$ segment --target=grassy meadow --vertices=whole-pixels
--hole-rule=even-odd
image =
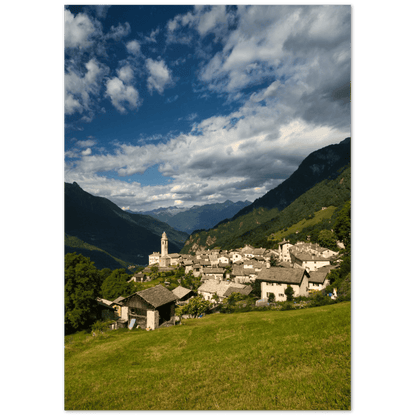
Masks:
[[[325,219],[330,219],[337,208],[333,206],[329,206],[326,210],[319,210],[314,213],[314,218],[310,219],[303,219],[297,223],[287,228],[286,231],[282,230],[279,231],[270,235],[268,239],[275,241],[281,241],[285,237],[302,230],[307,227],[313,226]]]
[[[65,337],[65,410],[308,410],[347,410],[351,408],[351,315],[350,302],[301,310],[252,312],[235,314],[216,314],[193,320],[182,320],[183,324],[148,332],[139,329],[110,331],[97,337],[84,333]]]

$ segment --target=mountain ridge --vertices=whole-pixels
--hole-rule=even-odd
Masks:
[[[291,204],[298,197],[324,179],[334,179],[339,171],[351,161],[351,138],[349,137],[336,144],[330,145],[317,150],[309,154],[301,163],[294,173],[282,183],[254,201],[251,205],[245,207],[232,217],[231,221],[260,207],[269,209],[276,208],[282,210]]]
[[[175,230],[167,224],[147,215],[131,214],[124,211],[111,201],[103,197],[94,196],[83,190],[75,181],[73,184],[65,183],[65,233],[102,250],[114,257],[130,264],[146,265],[148,261],[148,255],[155,251],[160,251],[160,237],[165,230],[169,235],[169,244],[170,252],[179,252],[187,238],[189,234]],[[95,253],[91,251],[92,261]]]

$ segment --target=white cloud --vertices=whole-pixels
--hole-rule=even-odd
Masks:
[[[140,43],[136,40],[132,40],[126,44],[127,51],[132,54],[135,55],[139,55],[140,53]]]
[[[91,148],[88,148],[83,151],[81,153],[82,156],[87,156],[91,154],[92,153]]]
[[[86,148],[94,146],[97,142],[95,139],[89,139],[87,140],[80,140],[76,142],[76,146],[84,148]]]
[[[133,80],[134,76],[133,70],[130,65],[127,65],[117,70],[118,78],[120,78],[123,82],[128,83],[129,83]]]
[[[155,61],[149,58],[146,61],[146,67],[150,74],[147,81],[148,88],[151,93],[155,89],[159,94],[163,94],[165,88],[172,83],[172,79],[171,72],[168,68],[163,60]]]
[[[108,80],[106,84],[106,94],[110,99],[115,108],[123,114],[126,110],[123,104],[126,103],[132,108],[137,108],[139,104],[139,93],[133,86],[129,85],[125,85],[121,79],[115,77]]]
[[[93,6],[97,15],[97,17],[105,19],[104,18],[106,17],[108,10],[111,6],[109,5],[97,5]]]
[[[106,36],[106,38],[110,38],[112,39],[119,40],[123,37],[127,36],[130,33],[131,29],[130,25],[127,21],[123,24],[119,23],[117,27],[111,26],[109,33]]]
[[[85,64],[86,71],[83,76],[70,67],[64,76],[65,96],[65,114],[72,114],[77,111],[80,113],[89,108],[89,105],[91,96],[98,95],[100,88],[100,82],[102,77],[106,72],[106,67],[100,64],[94,59],[92,59]]]
[[[196,135],[191,133],[179,135],[165,143],[138,145],[120,144],[114,154],[94,155],[78,160],[65,174],[82,185],[78,178],[83,175],[95,176],[99,172],[115,170],[122,177],[143,173],[150,167],[157,164],[162,175],[172,178],[172,183],[167,185],[145,187],[133,182],[128,184],[128,188],[134,196],[119,198],[112,194],[112,200],[116,203],[128,204],[135,210],[174,205],[175,201],[183,201],[185,206],[190,206],[196,203],[221,202],[226,199],[237,200],[254,200],[279,184],[295,171],[301,161],[313,151],[330,144],[339,142],[350,135],[349,130],[337,130],[327,126],[316,126],[298,118],[290,119],[286,122],[278,117],[280,105],[277,101],[271,101],[268,106],[262,106],[249,100],[243,107],[228,116],[212,117],[201,122],[195,128]],[[111,190],[127,186],[124,180],[114,180]]]
[[[84,48],[88,47],[91,43],[89,40],[89,38],[96,30],[94,25],[86,14],[80,13],[75,16],[68,10],[66,9],[64,13],[64,20],[65,24],[64,33],[65,47],[76,48],[74,47]]]

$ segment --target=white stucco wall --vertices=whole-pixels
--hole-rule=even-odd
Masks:
[[[153,311],[152,310],[148,310],[147,313],[147,327],[152,329],[153,330],[159,327],[159,313],[157,310]]]

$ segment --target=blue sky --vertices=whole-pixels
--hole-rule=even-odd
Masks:
[[[65,70],[65,182],[76,182],[87,192],[110,199],[122,208],[138,211],[177,205],[186,207],[230,200],[254,200],[287,179],[309,153],[327,145],[339,142],[350,135],[351,6],[222,6],[153,6],[66,6],[64,12]]]

